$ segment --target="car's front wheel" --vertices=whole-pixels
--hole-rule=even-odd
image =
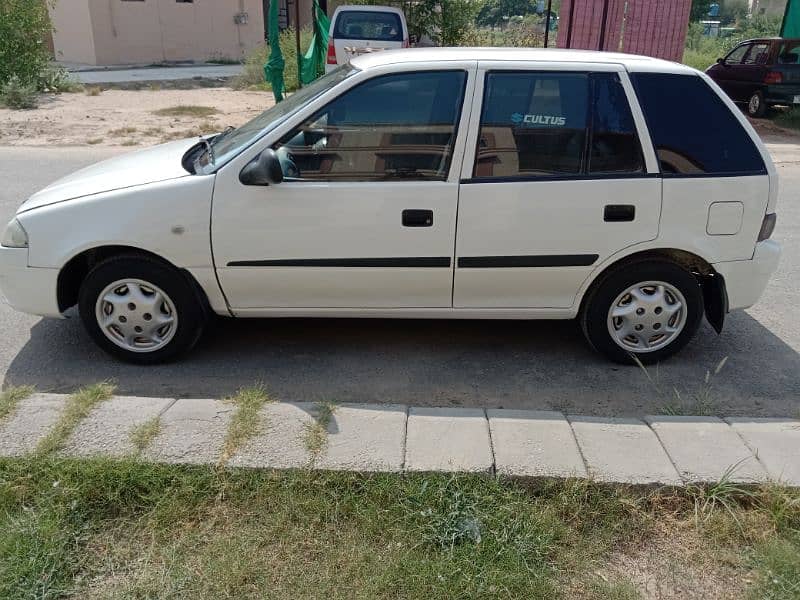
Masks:
[[[643,261],[618,268],[603,276],[587,297],[581,316],[581,325],[588,340],[593,347],[616,362],[631,364],[639,361],[644,364],[651,364],[667,358],[685,346],[696,333],[703,315],[703,297],[699,283],[693,275],[674,263],[663,261]]]
[[[763,118],[767,110],[767,105],[764,99],[763,93],[760,91],[756,91],[750,97],[747,108],[749,116],[756,118]]]
[[[152,258],[136,256],[121,256],[108,259],[95,266],[82,283],[79,294],[79,311],[86,330],[100,347],[115,357],[138,364],[151,364],[167,361],[190,349],[199,339],[205,320],[205,312],[191,283],[184,275],[172,267]]]

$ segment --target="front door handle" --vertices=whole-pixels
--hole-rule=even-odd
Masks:
[[[407,209],[402,211],[402,225],[406,227],[431,227],[433,224],[433,211],[424,209]]]
[[[629,222],[634,220],[635,216],[635,205],[606,205],[604,209],[604,221],[609,222]]]

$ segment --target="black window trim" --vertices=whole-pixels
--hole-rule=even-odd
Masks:
[[[468,67],[453,67],[451,68],[441,68],[400,71],[379,74],[359,82],[343,91],[338,95],[331,99],[324,105],[292,128],[278,140],[267,147],[273,149],[309,119],[316,117],[330,105],[344,95],[349,93],[363,85],[381,78],[402,75],[430,73],[446,73],[459,72],[465,75],[461,89],[461,101],[458,107],[454,125],[451,153],[451,159],[448,165],[448,170],[441,179],[417,179],[411,178],[405,179],[401,178],[389,179],[384,181],[377,179],[362,180],[296,179],[289,178],[284,181],[288,183],[315,183],[319,182],[351,184],[362,183],[395,183],[406,181],[413,183],[438,183],[447,184],[454,165],[453,159],[458,139],[460,124],[462,119],[464,106],[467,100],[466,93],[471,71]]]
[[[460,184],[566,181],[597,180],[636,179],[659,177],[660,173],[649,173],[644,147],[641,139],[630,99],[623,85],[623,89],[634,124],[635,137],[640,151],[643,171],[634,173],[627,172],[611,173],[589,173],[585,171],[589,166],[589,148],[593,132],[593,119],[592,102],[594,90],[594,75],[615,74],[620,85],[622,85],[622,79],[618,71],[566,70],[536,69],[491,69],[484,72],[483,90],[478,120],[478,130],[471,170],[472,176],[460,179]],[[484,176],[480,177],[474,176],[480,143],[480,131],[488,87],[486,84],[488,76],[493,73],[542,74],[573,74],[586,75],[588,79],[586,130],[587,134],[581,159],[580,173],[572,174],[540,175],[521,175],[490,177]]]
[[[631,75],[629,78],[633,87],[637,103],[639,107],[646,125],[650,140],[651,147],[656,160],[657,174],[661,179],[687,179],[733,177],[738,177],[761,176],[768,175],[766,164],[759,149],[748,133],[748,137],[759,152],[758,153],[761,158],[762,168],[757,170],[716,173],[666,173],[662,170],[661,163],[655,141],[651,132],[653,131],[648,118],[647,114],[642,105],[637,78]],[[669,75],[680,75],[688,77],[693,76],[698,78],[722,101],[723,99],[719,95],[701,76],[696,74],[665,73]],[[638,71],[630,75],[641,73],[653,73],[657,74],[660,72]]]

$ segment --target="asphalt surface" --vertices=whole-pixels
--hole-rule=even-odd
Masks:
[[[221,397],[251,383],[263,382],[279,400],[289,401],[382,402],[442,406],[450,405],[563,410],[571,413],[616,416],[655,414],[676,403],[675,389],[690,412],[697,412],[696,396],[708,397],[708,410],[728,416],[800,416],[800,323],[797,308],[800,297],[796,283],[800,278],[800,205],[795,193],[800,187],[800,147],[789,143],[770,146],[779,161],[782,185],[775,238],[783,244],[784,258],[759,305],[730,315],[721,337],[705,324],[694,341],[678,355],[646,374],[636,367],[615,366],[590,350],[575,322],[375,320],[217,320],[193,353],[178,363],[153,367],[137,367],[116,362],[94,347],[75,316],[65,321],[40,319],[0,306],[0,376],[5,384],[35,384],[40,391],[70,392],[81,385],[107,379],[116,380],[121,393],[140,396]],[[58,177],[121,150],[70,148],[0,148],[0,220],[4,225],[24,198]],[[719,374],[711,378],[711,393],[703,394],[705,376],[725,357],[729,359]]]

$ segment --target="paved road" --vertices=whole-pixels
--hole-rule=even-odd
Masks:
[[[727,415],[797,416],[800,403],[800,320],[796,315],[800,296],[795,283],[800,279],[800,206],[795,195],[800,186],[800,148],[792,145],[773,145],[783,179],[776,237],[784,244],[785,258],[761,302],[750,310],[730,315],[722,337],[705,325],[691,346],[650,374],[659,381],[660,393],[640,370],[610,364],[587,348],[577,325],[571,322],[332,320],[220,320],[205,336],[194,353],[178,364],[145,368],[116,363],[94,348],[75,318],[65,321],[43,320],[0,308],[0,376],[6,384],[34,383],[41,391],[69,391],[83,384],[113,377],[124,394],[147,396],[218,397],[252,382],[263,381],[279,399],[407,403],[417,405],[451,405],[563,410],[571,413],[603,415],[635,415],[658,413],[671,399],[673,386],[687,399],[701,388],[706,371],[728,355],[728,363],[713,381],[712,398],[718,412]],[[55,178],[117,151],[97,149],[0,148],[0,219],[4,224],[22,199]]]

